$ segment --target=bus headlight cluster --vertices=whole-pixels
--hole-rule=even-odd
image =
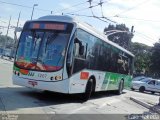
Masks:
[[[60,76],[56,76],[54,77],[50,77],[50,80],[62,80],[62,77]]]
[[[62,77],[60,76],[55,76],[55,80],[62,80]]]

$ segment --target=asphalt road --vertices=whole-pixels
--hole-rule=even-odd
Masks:
[[[12,78],[11,80],[12,72],[12,67],[13,63],[12,62],[0,59],[0,112],[4,114],[19,114],[18,118],[21,119],[29,119],[33,118],[38,120],[40,119],[44,120],[45,119],[66,119],[70,120],[74,119],[79,120],[85,119],[90,120],[95,120],[99,119],[101,120],[105,119],[110,120],[126,120],[128,117],[128,115],[137,114],[145,114],[151,111],[134,102],[129,99],[131,97],[136,97],[145,99],[149,99],[152,101],[158,102],[159,95],[153,95],[149,93],[141,93],[134,91],[135,92],[132,91],[124,90],[123,94],[119,96],[111,92],[102,92],[94,94],[89,101],[83,103],[80,99],[80,95],[69,95],[61,94],[50,92],[46,92],[18,86],[12,84]],[[18,116],[6,116],[9,117],[14,117],[16,118]],[[7,117],[5,116],[0,116],[0,119],[4,117]]]

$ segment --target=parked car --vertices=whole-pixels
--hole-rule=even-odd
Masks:
[[[140,76],[133,78],[132,81],[139,81],[145,79],[143,78],[147,78],[144,76]]]
[[[132,81],[131,88],[131,90],[139,90],[140,92],[149,91],[153,94],[156,92],[160,93],[160,80],[150,78],[146,78],[140,81]]]

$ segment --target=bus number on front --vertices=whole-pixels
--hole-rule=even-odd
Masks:
[[[38,77],[42,78],[46,78],[47,76],[47,74],[44,74],[40,73],[39,72]]]

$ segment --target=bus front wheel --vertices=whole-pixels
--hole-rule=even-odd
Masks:
[[[89,79],[86,86],[85,92],[83,97],[84,101],[90,100],[89,99],[93,91],[93,85],[94,87],[93,80],[94,79]]]

